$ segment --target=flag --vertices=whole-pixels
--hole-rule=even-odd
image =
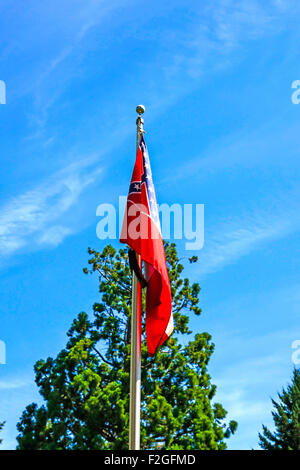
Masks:
[[[157,349],[171,334],[173,330],[173,321],[171,291],[162,238],[157,204],[151,171],[149,157],[144,137],[142,136],[138,147],[135,164],[131,180],[120,239],[121,243],[126,243],[140,256],[144,264],[145,277],[147,282],[146,295],[146,336],[148,352],[150,356],[154,355]]]

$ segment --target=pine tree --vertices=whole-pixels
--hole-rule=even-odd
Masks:
[[[36,382],[45,403],[40,407],[33,403],[26,408],[18,424],[18,449],[128,449],[129,378],[130,356],[131,275],[129,267],[127,250],[121,249],[117,252],[112,246],[107,246],[101,253],[89,248],[91,270],[84,269],[85,273],[99,273],[100,301],[93,305],[93,320],[84,311],[78,315],[67,334],[69,339],[66,346],[55,359],[40,360],[35,364]],[[174,244],[166,244],[165,248],[172,291],[175,332],[159,350],[154,358],[148,357],[144,339],[145,331],[143,326],[142,359],[141,436],[141,449],[226,449],[226,440],[235,430],[237,425],[235,421],[225,423],[226,412],[220,403],[213,403],[216,387],[212,384],[207,368],[214,346],[208,333],[198,333],[188,341],[184,338],[193,335],[188,325],[190,315],[200,316],[199,298],[200,286],[182,277],[183,266],[178,258]],[[193,263],[198,259],[192,256],[189,263]]]
[[[275,426],[275,432],[273,433],[265,426],[263,424],[263,433],[259,435],[259,443],[262,448],[266,450],[300,450],[300,370],[294,369],[292,381],[291,385],[288,385],[287,390],[283,389],[282,393],[278,393],[279,403],[272,399],[275,410],[272,414]]]
[[[0,431],[3,429],[5,422],[3,422],[1,423],[0,421]],[[2,443],[2,439],[0,439],[0,445]]]

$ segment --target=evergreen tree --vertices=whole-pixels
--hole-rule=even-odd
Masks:
[[[272,414],[275,426],[275,431],[273,434],[264,424],[262,434],[259,433],[259,443],[262,448],[266,450],[300,450],[300,370],[294,369],[292,381],[291,385],[288,385],[287,390],[283,389],[282,394],[278,393],[279,403],[272,399],[275,410]]]
[[[56,357],[38,361],[35,366],[36,382],[45,403],[40,407],[33,403],[27,406],[18,424],[18,449],[128,449],[129,376],[130,358],[131,274],[128,264],[128,254],[126,249],[115,250],[110,244],[100,253],[89,248],[91,270],[84,268],[84,273],[94,272],[99,274],[100,301],[93,305],[93,320],[84,311],[77,316],[67,334],[69,339],[66,346]],[[189,325],[189,315],[200,316],[199,298],[200,286],[182,277],[183,266],[178,258],[174,244],[166,244],[165,248],[172,291],[175,332],[159,350],[154,358],[148,357],[144,338],[145,330],[143,325],[141,395],[141,449],[226,449],[225,441],[236,429],[236,422],[225,423],[226,412],[220,403],[212,403],[216,390],[207,371],[207,366],[214,349],[209,333],[198,333],[188,341],[184,338],[192,335]],[[193,263],[198,259],[192,256],[189,263]]]
[[[3,429],[5,422],[1,422],[3,423],[0,423],[0,431]],[[2,443],[2,439],[0,439],[0,445]]]

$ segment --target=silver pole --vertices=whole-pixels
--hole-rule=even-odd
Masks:
[[[132,280],[132,302],[131,325],[131,349],[130,372],[130,399],[129,422],[129,450],[140,450],[140,408],[141,386],[141,287],[134,272],[133,271]],[[144,112],[146,108],[142,105],[138,105],[136,109],[138,116],[136,121],[137,127],[137,139],[136,150],[137,152],[141,137],[144,132],[143,127],[144,121],[141,116]],[[138,263],[141,263],[140,255],[138,255]]]

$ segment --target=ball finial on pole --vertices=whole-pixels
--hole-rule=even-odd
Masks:
[[[138,105],[136,108],[136,112],[140,115],[142,115],[145,111],[145,106],[143,105]]]

